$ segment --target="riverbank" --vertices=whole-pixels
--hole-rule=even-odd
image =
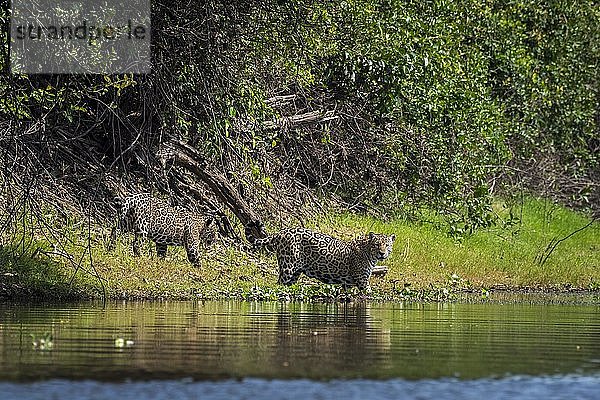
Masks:
[[[391,257],[383,263],[390,268],[386,277],[371,277],[372,299],[378,301],[399,301],[403,300],[432,301],[452,300],[462,293],[469,293],[486,298],[490,293],[510,291],[563,292],[600,292],[600,223],[595,223],[558,244],[548,256],[549,246],[590,222],[586,216],[541,200],[528,199],[523,205],[521,222],[510,218],[510,212],[500,202],[494,207],[499,219],[495,226],[459,238],[451,237],[433,221],[416,223],[400,219],[385,221],[351,214],[331,216],[311,223],[314,229],[347,239],[368,231],[395,233],[398,237]],[[147,242],[139,258],[131,254],[131,235],[123,235],[113,253],[105,250],[106,237],[99,233],[91,235],[90,248],[86,235],[74,235],[69,256],[41,240],[21,257],[15,257],[16,250],[2,249],[0,263],[0,298],[23,299],[31,298],[47,300],[93,298],[106,297],[116,299],[216,299],[333,301],[356,295],[356,291],[342,292],[338,286],[324,285],[305,278],[292,287],[277,286],[277,269],[274,255],[249,251],[247,244],[219,243],[205,253],[199,269],[188,264],[182,248],[170,248],[166,261],[151,256],[153,246]]]

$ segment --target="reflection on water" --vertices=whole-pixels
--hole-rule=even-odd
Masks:
[[[511,375],[545,376],[560,375],[597,377],[600,373],[600,307],[591,305],[467,304],[301,304],[226,302],[124,302],[110,304],[105,308],[92,304],[62,305],[0,305],[0,380],[31,380],[54,378],[104,380],[190,378],[194,380],[249,377],[273,379],[299,378],[318,379],[360,378],[391,379],[473,379],[503,377]],[[52,346],[44,349],[31,343],[47,335],[51,334]]]

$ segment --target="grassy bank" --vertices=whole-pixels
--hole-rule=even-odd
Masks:
[[[372,277],[373,297],[379,300],[445,300],[462,291],[475,291],[484,296],[492,290],[600,290],[600,224],[596,223],[558,244],[543,265],[538,260],[552,239],[564,237],[590,222],[585,216],[541,200],[528,200],[523,204],[521,222],[510,218],[509,210],[499,203],[495,206],[499,217],[495,226],[458,239],[450,237],[433,222],[413,222],[398,220],[384,222],[370,217],[351,215],[336,215],[311,222],[315,229],[348,239],[367,231],[394,233],[398,236],[392,256],[384,262],[389,268],[389,273],[383,278]],[[307,279],[292,287],[283,287],[276,284],[277,274],[275,258],[267,253],[246,252],[245,245],[219,244],[205,253],[199,270],[188,263],[182,248],[170,248],[166,261],[151,256],[151,244],[147,243],[142,257],[134,257],[130,252],[131,235],[123,235],[114,252],[106,252],[101,234],[92,235],[91,257],[85,252],[87,235],[73,236],[71,254],[81,254],[82,262],[77,258],[71,260],[60,255],[60,251],[40,241],[30,247],[38,249],[16,258],[17,251],[5,247],[0,254],[1,297],[67,298],[98,297],[105,293],[112,298],[210,299],[229,298],[283,300],[335,299],[345,296],[338,287],[319,284]]]

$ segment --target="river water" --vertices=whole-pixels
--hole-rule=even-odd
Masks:
[[[543,304],[521,301],[474,303],[361,303],[339,304],[221,302],[137,302],[61,304],[0,304],[0,399],[186,399],[278,398],[360,399],[373,398],[496,399],[535,398],[554,399],[600,399],[600,308],[599,304]]]

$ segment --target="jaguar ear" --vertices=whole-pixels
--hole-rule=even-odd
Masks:
[[[390,237],[391,241],[394,242],[396,238],[396,235],[394,234],[393,233]]]
[[[368,236],[369,240],[373,240],[375,236],[375,233],[371,232],[369,232]]]

